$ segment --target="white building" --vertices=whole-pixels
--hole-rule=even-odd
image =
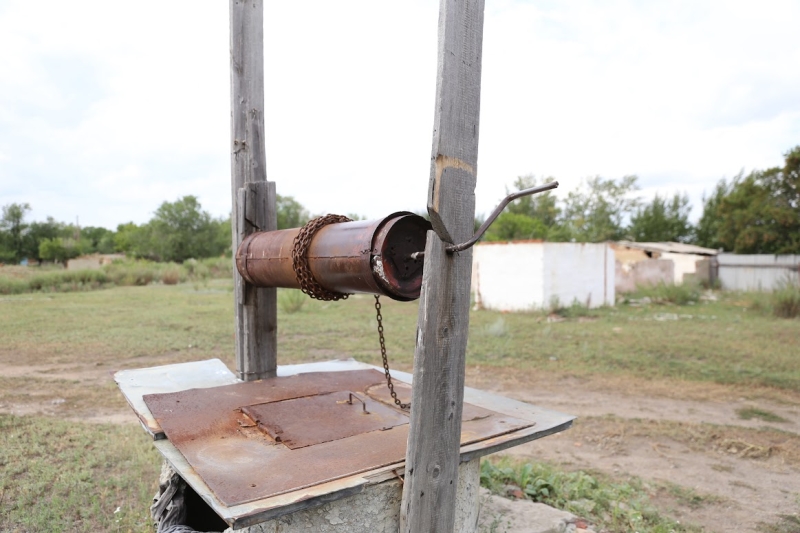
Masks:
[[[605,243],[596,244],[584,243],[558,243],[522,241],[505,243],[482,243],[475,246],[473,253],[472,292],[476,305],[486,309],[505,311],[522,311],[548,308],[556,304],[569,305],[575,302],[591,308],[615,304],[615,252]]]

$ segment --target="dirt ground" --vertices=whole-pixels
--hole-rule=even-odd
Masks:
[[[658,491],[660,507],[682,522],[700,525],[710,532],[765,531],[764,524],[777,524],[782,515],[796,515],[800,509],[800,395],[768,390],[743,393],[735,389],[716,385],[644,383],[621,379],[609,380],[528,375],[508,370],[468,368],[467,384],[579,417],[572,429],[507,451],[522,458],[560,463],[567,468],[597,470],[618,476],[633,475],[651,483],[668,482],[692,490],[693,498],[681,498]],[[26,366],[17,364],[0,366],[0,374],[7,377],[26,376],[40,379],[40,385],[52,381],[54,388],[70,379],[78,388],[103,388],[109,396],[104,408],[87,417],[84,411],[75,419],[120,423],[137,423],[121,396],[111,386],[111,368],[75,365]],[[38,402],[34,396],[21,401],[0,404],[0,411],[21,414],[45,413],[71,417],[69,401],[59,402],[46,392]],[[743,420],[736,411],[751,406],[781,417],[784,421]],[[767,437],[759,437],[761,428],[772,428]]]
[[[629,474],[654,483],[664,481],[693,490],[699,497],[686,501],[666,496],[659,506],[681,522],[698,525],[710,532],[746,532],[765,531],[765,524],[778,524],[782,515],[797,516],[800,506],[800,466],[796,454],[800,431],[800,396],[769,391],[739,397],[736,390],[716,385],[648,386],[642,383],[589,381],[566,377],[548,381],[535,378],[524,384],[524,376],[489,375],[473,368],[470,377],[471,385],[547,408],[575,415],[579,418],[570,430],[509,450],[511,454],[525,458],[551,461],[575,469],[592,469],[615,475]],[[780,416],[784,421],[772,423],[756,419],[744,420],[736,412],[746,408],[756,408]],[[778,440],[768,445],[748,443],[748,438],[758,437],[760,428],[772,428],[771,437]],[[709,427],[714,433],[710,439],[694,439],[692,433]],[[738,428],[748,428],[744,438]]]

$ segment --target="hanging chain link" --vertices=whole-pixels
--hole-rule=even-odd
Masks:
[[[397,397],[390,373],[384,335],[384,330],[382,320],[380,297],[379,295],[374,295],[375,301],[376,317],[378,326],[377,328],[379,336],[381,354],[388,388],[395,404],[402,409],[410,409],[411,405],[410,403],[402,403]]]
[[[314,236],[320,229],[329,224],[352,221],[346,216],[329,214],[312,220],[303,226],[294,240],[292,252],[292,265],[302,292],[315,299],[326,301],[335,301],[348,298],[349,294],[330,291],[321,286],[314,278],[309,267],[307,254],[308,248]],[[375,305],[381,354],[388,388],[391,396],[397,406],[405,410],[410,409],[411,404],[401,402],[397,397],[390,373],[384,335],[381,310],[380,296],[375,294]]]
[[[307,252],[314,235],[326,225],[343,222],[348,222],[353,220],[345,216],[328,214],[311,220],[303,226],[294,240],[292,252],[292,265],[302,292],[315,299],[326,301],[335,301],[348,298],[349,294],[331,291],[321,286],[313,276],[308,263]]]

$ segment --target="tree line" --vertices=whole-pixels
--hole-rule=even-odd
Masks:
[[[484,241],[503,241],[538,239],[557,242],[600,242],[623,239],[644,242],[675,241],[740,253],[800,254],[800,145],[784,154],[784,166],[735,175],[731,180],[721,179],[709,195],[703,197],[703,212],[696,225],[689,221],[691,209],[687,193],[676,193],[671,196],[656,195],[646,202],[636,194],[639,189],[637,176],[626,176],[619,179],[587,178],[561,200],[550,192],[513,201],[487,231]],[[132,222],[118,225],[116,231],[100,227],[83,227],[56,221],[50,216],[43,222],[26,222],[30,204],[11,203],[3,207],[0,222],[0,263],[18,263],[22,260],[63,262],[86,253],[123,253],[133,257],[175,262],[230,254],[231,233],[230,218],[215,218],[203,209],[196,197],[189,195],[172,202],[163,202],[147,223],[139,225]],[[309,213],[294,197],[277,195],[278,229],[299,227],[309,220]],[[525,176],[516,179],[512,187],[522,190],[554,179]],[[477,218],[476,227],[483,221]],[[362,218],[351,214],[352,219]]]
[[[54,262],[65,263],[72,258],[91,253],[123,253],[131,257],[162,261],[182,262],[186,260],[220,256],[231,253],[231,218],[216,218],[203,209],[196,196],[187,195],[173,202],[163,202],[147,223],[137,225],[132,222],[118,225],[116,231],[101,227],[80,227],[76,224],[61,223],[48,216],[44,222],[28,222],[26,218],[31,208],[28,203],[12,203],[3,207],[0,222],[0,263],[16,264],[26,259],[30,262]],[[304,207],[291,196],[277,196],[279,229],[301,226],[310,218]]]
[[[550,192],[522,198],[510,204],[486,233],[485,241],[505,241],[536,239],[559,242],[602,242],[610,240],[630,240],[642,242],[681,242],[738,253],[800,254],[800,145],[784,154],[784,166],[755,171],[747,175],[740,173],[731,180],[721,179],[710,194],[703,197],[703,212],[696,225],[689,222],[691,207],[687,193],[676,193],[671,196],[656,195],[647,203],[636,195],[639,189],[637,176],[626,176],[620,179],[588,178],[561,200]],[[550,178],[538,180],[532,176],[518,177],[513,186],[517,191],[554,180]]]

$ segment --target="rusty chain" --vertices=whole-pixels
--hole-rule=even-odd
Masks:
[[[345,216],[329,214],[311,220],[302,227],[294,240],[292,252],[292,265],[302,292],[315,299],[326,301],[336,301],[348,298],[349,294],[331,291],[321,286],[313,276],[308,263],[307,252],[314,235],[326,225],[343,222],[348,222],[353,220]]]
[[[374,295],[375,299],[376,319],[377,319],[380,348],[387,384],[389,390],[395,404],[402,409],[410,409],[411,405],[410,403],[402,403],[397,397],[390,373],[384,335],[384,330],[382,320],[380,297],[379,295]]]
[[[313,276],[309,267],[307,254],[311,241],[316,233],[326,225],[331,224],[352,221],[346,216],[330,214],[313,219],[303,226],[294,240],[292,252],[292,265],[302,292],[315,299],[326,301],[335,301],[349,298],[349,294],[331,291],[321,286]],[[401,402],[397,397],[390,373],[383,329],[380,299],[380,295],[375,295],[375,305],[381,354],[388,388],[395,404],[402,409],[410,409],[411,404]]]

